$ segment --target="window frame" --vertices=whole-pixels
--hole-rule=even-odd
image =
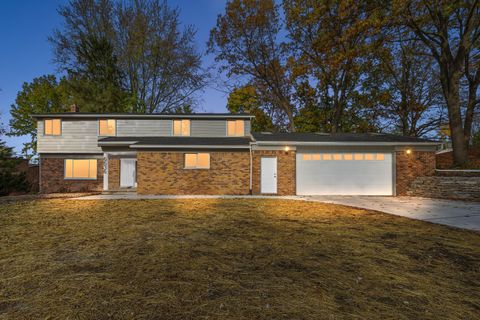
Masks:
[[[245,120],[241,119],[235,119],[231,120],[226,120],[226,136],[229,137],[244,137],[245,135]],[[233,122],[235,126],[235,131],[234,129],[235,134],[233,135],[229,135],[229,129],[228,131],[229,123],[232,122]],[[243,126],[243,129],[240,135],[236,134],[237,128],[237,122],[241,122],[243,123],[242,128]]]
[[[198,152],[196,153],[184,153],[183,160],[183,169],[188,170],[207,170],[211,169],[211,154],[206,152]],[[204,154],[208,155],[208,167],[199,167],[198,164],[198,158],[200,154]],[[186,161],[187,155],[195,155],[196,157],[195,166],[188,166],[186,165]]]
[[[173,119],[172,122],[172,136],[184,137],[188,137],[191,136],[191,120],[189,119]],[[183,132],[183,124],[184,122],[188,122],[188,135],[184,135]],[[175,122],[180,122],[180,134],[175,134]]]
[[[94,158],[65,158],[64,161],[64,174],[63,176],[64,180],[97,180],[98,178],[98,159]],[[89,162],[89,169],[88,167],[89,177],[85,178],[73,177],[74,169],[74,162],[77,160],[88,160]],[[95,177],[93,178],[90,177],[90,166],[92,160],[95,160],[96,165],[95,170]],[[71,160],[72,162],[72,177],[67,177],[67,161],[68,161]]]
[[[117,119],[107,118],[103,118],[105,119],[99,119],[98,122],[98,135],[104,137],[108,137],[117,136]],[[114,124],[115,131],[113,135],[107,134],[102,134],[101,131],[101,121],[107,121],[107,130],[108,128],[108,121],[114,121],[115,126]]]
[[[63,131],[63,122],[61,118],[53,118],[51,119],[44,119],[43,122],[43,135],[46,136],[61,136]],[[59,126],[60,131],[59,134],[53,134],[53,121],[56,121],[54,120],[58,120],[60,125]],[[51,121],[52,125],[52,133],[48,133],[46,132],[47,126],[47,121]]]

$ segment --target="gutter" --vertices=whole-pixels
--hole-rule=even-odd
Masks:
[[[437,142],[309,142],[287,141],[259,141],[257,140],[256,144],[260,146],[283,146],[287,145],[294,146],[399,146],[426,145],[430,145],[435,146],[441,144]]]
[[[210,115],[194,114],[196,115],[188,114],[174,114],[170,115],[164,114],[117,114],[85,113],[53,113],[49,114],[31,114],[30,116],[35,119],[44,118],[88,118],[101,119],[105,118],[122,119],[175,119],[179,118],[184,119],[251,119],[255,117],[252,115],[227,114],[219,115]]]
[[[135,144],[130,146],[130,148],[185,148],[206,149],[246,149],[251,148],[247,145],[240,145],[242,146],[234,145],[149,145]]]

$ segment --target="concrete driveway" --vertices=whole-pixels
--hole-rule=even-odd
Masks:
[[[436,199],[413,197],[387,197],[365,196],[309,196],[304,198],[315,201],[338,204],[368,209],[375,210],[401,216],[467,229],[480,231],[480,202],[468,202]]]

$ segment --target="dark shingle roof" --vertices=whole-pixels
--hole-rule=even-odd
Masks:
[[[365,133],[338,133],[334,134],[324,133],[251,133],[256,141],[267,142],[335,142],[378,142],[401,143],[419,143],[423,142],[428,143],[435,143],[435,141],[412,137],[389,134]]]
[[[96,119],[104,118],[122,118],[126,119],[131,118],[160,118],[164,119],[181,118],[199,118],[206,119],[213,118],[211,119],[226,118],[224,119],[233,118],[244,118],[248,119],[253,117],[253,115],[245,113],[236,114],[228,113],[191,113],[187,114],[159,113],[146,114],[130,113],[101,113],[79,112],[66,112],[62,113],[53,113],[35,114],[31,114],[31,117],[36,118],[98,118]]]
[[[248,137],[175,137],[169,136],[171,137],[107,137],[99,139],[99,143],[123,143],[121,142],[129,143],[133,145],[142,145],[151,146],[155,145],[166,146],[243,146],[248,147],[252,140]]]

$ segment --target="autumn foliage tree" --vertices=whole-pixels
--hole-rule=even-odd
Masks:
[[[211,31],[208,47],[210,52],[216,55],[216,61],[221,63],[220,71],[226,71],[229,77],[240,76],[246,78],[246,82],[256,87],[264,104],[270,104],[275,106],[285,114],[288,119],[288,127],[289,131],[295,131],[294,117],[295,111],[295,106],[293,102],[293,87],[290,80],[290,71],[287,66],[287,56],[280,41],[281,21],[278,7],[273,0],[233,0],[226,3],[225,13],[218,16],[216,25]]]
[[[465,67],[471,68],[470,61],[472,50],[478,49],[480,45],[480,2],[476,0],[434,0],[430,1],[422,0],[393,0],[393,6],[392,17],[398,20],[399,25],[407,27],[428,48],[431,55],[439,65],[438,74],[448,111],[449,123],[453,148],[454,160],[457,165],[465,165],[468,158],[467,154],[472,125],[475,103],[467,104],[465,111],[462,116],[461,91],[461,80],[465,75]]]

